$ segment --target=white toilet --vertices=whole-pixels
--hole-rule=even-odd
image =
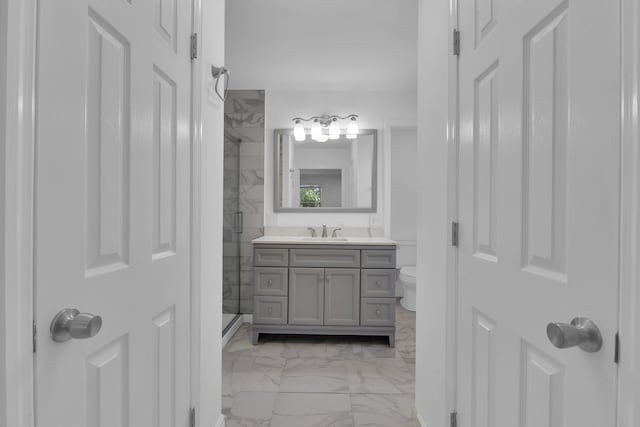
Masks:
[[[412,311],[416,311],[416,267],[412,266],[405,266],[400,269],[399,280],[402,287],[403,292],[403,296],[400,303],[405,309]]]

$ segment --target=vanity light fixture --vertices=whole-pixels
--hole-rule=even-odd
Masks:
[[[347,132],[346,137],[348,139],[355,139],[357,136],[359,132],[359,126],[355,117],[352,117],[349,121],[347,128]]]
[[[293,131],[294,131],[294,137],[296,141],[304,141],[306,137],[305,136],[305,131],[304,127],[299,119],[294,121],[296,122],[295,123]]]
[[[340,120],[349,120],[346,130],[346,137],[349,139],[355,139],[359,132],[359,128],[357,120],[358,115],[354,114],[350,114],[343,117],[336,115],[331,115],[315,116],[308,118],[302,118],[298,117],[293,119],[294,123],[293,131],[295,140],[299,142],[306,140],[306,132],[302,122],[312,122],[310,132],[312,140],[319,142],[325,142],[330,139],[335,140],[339,139],[342,131],[340,124]]]

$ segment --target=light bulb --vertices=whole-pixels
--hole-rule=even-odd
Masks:
[[[351,118],[348,124],[346,137],[349,139],[355,139],[357,136],[359,132],[359,126],[357,121],[355,117],[351,117]]]
[[[311,135],[312,139],[317,140],[318,138],[322,133],[322,128],[318,120],[316,119],[315,119],[312,124],[311,129]]]
[[[329,127],[329,139],[336,140],[334,139],[339,139],[340,135],[340,126],[337,120],[335,118],[331,123]]]
[[[316,141],[321,143],[326,142],[329,138],[329,136],[325,134],[321,134],[317,137]]]
[[[305,130],[303,126],[299,120],[297,120],[294,126],[294,137],[296,141],[303,141],[306,139]]]

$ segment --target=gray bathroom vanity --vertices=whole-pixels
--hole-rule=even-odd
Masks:
[[[258,342],[259,335],[263,333],[388,336],[391,348],[395,345],[395,313],[396,249],[395,242],[381,238],[311,238],[267,236],[253,240],[254,262],[254,313],[252,331],[254,345]]]

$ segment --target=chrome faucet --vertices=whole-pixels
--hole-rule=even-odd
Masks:
[[[309,230],[311,233],[311,237],[313,238],[317,237],[317,234],[315,229],[311,227],[308,227],[307,230]]]
[[[331,237],[333,238],[337,238],[337,231],[342,230],[342,228],[335,228],[332,232],[332,233]]]
[[[322,227],[322,237],[324,238],[328,237],[327,232],[327,228],[326,224],[323,224]]]

